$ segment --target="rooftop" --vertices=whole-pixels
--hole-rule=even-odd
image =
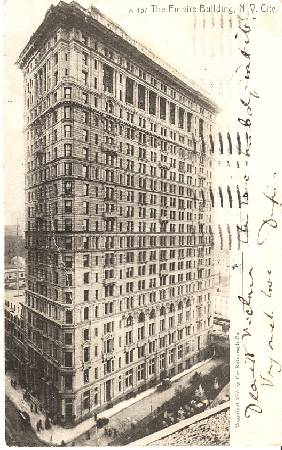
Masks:
[[[230,413],[230,409],[227,409],[220,412],[205,419],[199,421],[191,425],[164,438],[149,444],[153,446],[190,445],[199,445],[203,446],[216,445],[229,445],[229,435]]]
[[[100,12],[96,7],[92,6],[87,10],[74,1],[68,4],[64,1],[60,1],[57,6],[52,5],[46,12],[44,20],[31,37],[28,43],[20,55],[18,61],[20,68],[23,68],[33,54],[37,52],[45,36],[53,32],[60,23],[69,24],[75,22],[82,24],[85,30],[95,28],[103,34],[106,39],[111,42],[116,41],[122,49],[126,46],[128,50],[134,49],[146,62],[167,77],[173,78],[175,83],[180,89],[188,91],[188,95],[196,96],[205,106],[215,114],[219,111],[217,106],[212,100],[207,92],[193,81],[189,79],[158,57],[146,47],[127,34],[120,26]]]

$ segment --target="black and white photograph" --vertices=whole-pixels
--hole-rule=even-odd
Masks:
[[[269,83],[266,92],[276,89],[281,68],[274,74],[274,55],[262,46],[260,55],[252,37],[266,16],[277,24],[277,42],[281,42],[282,32],[278,25],[281,15],[275,3],[254,8],[247,4],[198,2],[98,1],[6,0],[4,7],[4,271],[5,443],[10,447],[202,446],[229,446],[231,426],[235,430],[267,411],[262,400],[281,386],[278,329],[270,302],[278,288],[272,277],[280,265],[262,267],[268,257],[259,252],[275,233],[274,252],[282,248],[278,238],[282,199],[279,191],[279,168],[268,171],[270,157],[263,170],[253,170],[256,136],[261,134],[260,111],[268,101],[259,88],[269,70],[277,82]],[[261,358],[250,345],[260,332],[253,319],[262,315],[269,322],[261,327]],[[255,310],[253,295],[256,289],[267,298],[269,309]],[[260,212],[253,213],[260,202],[253,193],[255,183],[278,182],[262,188]],[[264,119],[269,129],[280,127],[270,117]],[[260,56],[268,53],[269,64],[262,64]],[[255,68],[263,66],[260,76]]]

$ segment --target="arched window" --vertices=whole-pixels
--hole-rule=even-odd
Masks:
[[[191,300],[189,299],[187,299],[186,304],[186,308],[189,307],[191,307]]]
[[[166,311],[164,306],[162,306],[160,310],[160,315],[163,316],[165,315]]]
[[[138,320],[139,324],[140,323],[145,321],[145,316],[143,312],[142,311],[139,315]]]
[[[171,303],[170,306],[169,312],[171,313],[175,311],[175,308],[173,303]]]
[[[152,309],[149,316],[149,319],[154,319],[156,316],[155,310],[153,309]]]
[[[106,104],[106,111],[111,114],[113,113],[113,103],[111,101],[107,101]]]
[[[131,326],[133,324],[133,320],[132,316],[129,316],[126,321],[126,326]]]
[[[179,310],[183,309],[183,303],[181,300],[178,304],[178,310]]]

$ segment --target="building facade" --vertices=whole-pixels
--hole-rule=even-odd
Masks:
[[[172,376],[207,356],[209,348],[209,332],[212,326],[213,242],[210,192],[212,180],[212,138],[216,107],[211,100],[130,37],[119,27],[107,19],[95,8],[85,10],[76,3],[61,3],[49,9],[43,22],[20,55],[19,65],[24,75],[26,131],[26,238],[27,258],[26,277],[27,287],[24,314],[28,352],[27,378],[46,410],[57,415],[60,422],[69,426],[125,397],[142,390],[157,382],[164,373]]]
[[[7,290],[5,293],[4,315],[5,319],[5,370],[12,370],[17,377],[19,382],[23,387],[26,383],[25,377],[26,375],[26,353],[27,349],[25,343],[25,330],[23,316],[23,305],[25,298],[25,294],[24,290]]]

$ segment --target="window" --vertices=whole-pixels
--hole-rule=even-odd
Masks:
[[[133,384],[133,369],[129,369],[131,370],[126,371],[125,376],[125,387],[128,388],[132,386]]]
[[[89,254],[85,254],[84,256],[83,254],[83,266],[85,267],[89,267],[89,264],[90,258]]]
[[[82,133],[83,141],[86,142],[88,142],[89,138],[89,131],[84,129],[83,128]]]
[[[187,131],[190,132],[191,132],[192,122],[192,114],[188,112],[187,113]]]
[[[86,410],[90,410],[90,390],[89,390],[83,393],[83,409]]]
[[[87,84],[88,80],[88,72],[84,71],[82,71],[82,80],[85,85]]]
[[[170,122],[171,124],[175,124],[175,105],[174,103],[170,103]]]
[[[84,383],[88,383],[89,381],[89,369],[85,369],[83,373]]]
[[[145,87],[142,85],[138,85],[138,108],[145,110]]]
[[[151,375],[155,373],[155,359],[151,359],[149,360],[148,369],[148,374]]]
[[[83,352],[83,360],[84,362],[88,362],[90,358],[90,350],[89,352],[90,348],[88,347],[84,347]]]
[[[72,333],[65,333],[65,344],[68,345],[72,345]]]
[[[166,99],[162,97],[160,99],[160,117],[162,120],[166,120]]]
[[[72,201],[70,200],[65,200],[65,213],[72,213]]]
[[[84,52],[82,54],[82,63],[83,65],[87,65],[88,63],[88,54]]]
[[[65,163],[64,166],[64,172],[66,176],[71,176],[72,174],[72,163]]]
[[[183,129],[184,127],[184,112],[183,108],[179,108],[179,120],[178,124],[179,128]]]
[[[70,138],[72,135],[72,130],[71,125],[64,125],[64,137]]]
[[[68,351],[64,353],[65,367],[72,367],[72,352]]]
[[[72,88],[70,87],[65,87],[64,90],[64,96],[66,99],[70,99],[71,98]]]
[[[73,314],[71,310],[67,310],[65,313],[66,321],[67,324],[72,324],[73,322]]]
[[[126,80],[126,92],[125,99],[127,103],[133,104],[133,89],[134,83],[132,79],[128,78]]]
[[[155,115],[156,113],[156,93],[149,91],[149,114]]]
[[[64,109],[64,119],[71,119],[71,110],[70,106],[65,106]]]
[[[104,64],[103,69],[103,81],[104,91],[112,93],[113,91],[113,68],[109,66],[106,64]]]
[[[203,136],[203,134],[204,124],[203,119],[199,119],[199,135],[202,136]]]
[[[72,304],[72,292],[65,292],[65,303],[68,304]]]
[[[71,218],[67,218],[66,220],[65,218],[65,231],[72,231],[72,220]]]
[[[73,187],[73,183],[71,181],[67,181],[64,183],[64,187],[65,195],[72,195]]]
[[[89,333],[89,328],[87,328],[83,330],[83,337],[84,341],[88,341],[89,339],[90,334]]]
[[[84,275],[84,284],[88,284],[89,282],[90,276],[89,272],[85,272]]]
[[[84,301],[87,302],[89,301],[89,290],[84,290]]]
[[[137,368],[137,380],[140,381],[145,379],[145,364],[143,363],[144,364],[140,364]]]
[[[64,376],[65,382],[65,389],[68,390],[72,390],[73,386],[73,379],[72,375],[66,375]]]
[[[72,268],[73,262],[72,256],[70,255],[66,255],[65,258],[65,266],[68,268]]]
[[[89,307],[85,307],[84,310],[84,320],[89,320]]]
[[[71,157],[72,155],[72,145],[70,144],[66,144],[65,143],[64,148],[65,157]]]

